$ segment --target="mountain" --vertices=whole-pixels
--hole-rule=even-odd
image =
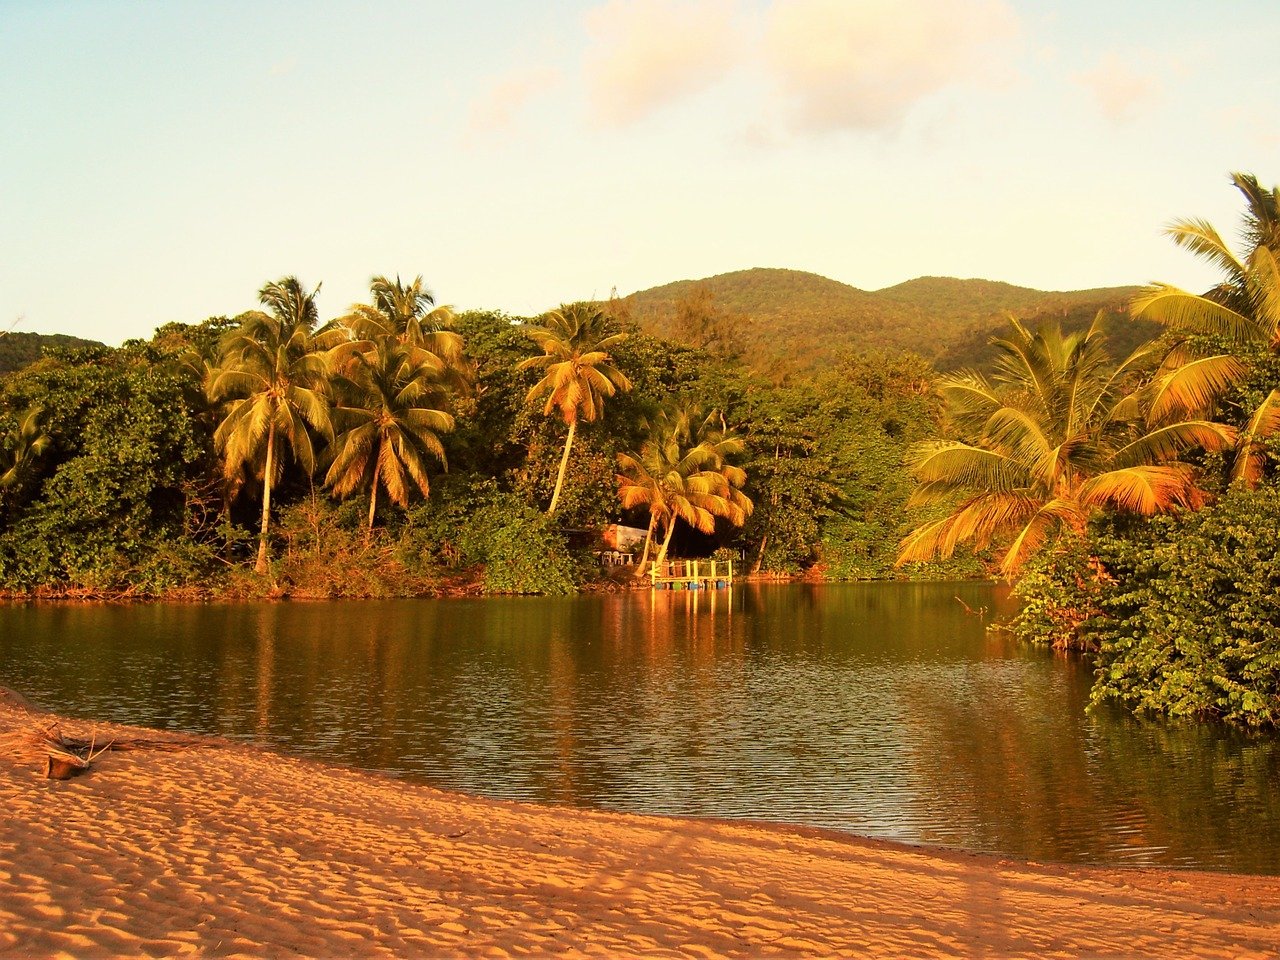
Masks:
[[[633,317],[648,331],[680,340],[676,319],[677,304],[701,288],[710,294],[716,307],[733,315],[743,352],[764,369],[808,369],[824,366],[845,350],[914,351],[944,370],[983,365],[990,359],[989,338],[1007,325],[1007,314],[1035,322],[1060,317],[1069,330],[1087,325],[1099,309],[1121,314],[1138,288],[1120,287],[1064,292],[1041,291],[989,280],[924,277],[879,290],[866,291],[816,274],[786,269],[756,268],[695,280],[684,280],[640,291],[625,298]],[[1117,316],[1110,328],[1114,351],[1118,354],[1157,334],[1157,325]]]
[[[0,374],[15,371],[36,361],[43,355],[46,348],[60,348],[64,349],[103,346],[100,343],[62,334],[42,334],[27,332],[10,332],[0,337]]]

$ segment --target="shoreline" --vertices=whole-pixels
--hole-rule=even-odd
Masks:
[[[441,589],[424,592],[386,595],[360,594],[333,596],[274,589],[252,595],[229,590],[220,592],[207,587],[184,588],[161,594],[145,594],[129,591],[110,592],[79,590],[20,593],[0,591],[0,606],[39,605],[169,605],[350,602],[416,600],[475,599],[544,596],[538,594],[490,593],[484,590],[482,577],[456,579]],[[848,579],[813,578],[803,574],[789,575],[761,573],[735,577],[734,585],[783,585],[834,586],[850,584],[955,583],[1001,583],[996,577],[939,578],[887,577]],[[593,596],[635,592],[651,588],[647,580],[603,578],[581,584],[573,596]]]
[[[659,817],[484,799],[220,739],[60,718],[0,689],[0,733],[57,718],[68,733],[181,741],[181,749],[107,752],[83,775],[67,781],[45,781],[34,763],[0,757],[0,802],[7,815],[0,839],[0,954],[100,953],[504,956],[559,954],[725,956],[844,954],[896,956],[1269,956],[1280,924],[1280,878],[1176,869],[1084,866],[1017,861],[985,854],[909,845],[784,824]]]

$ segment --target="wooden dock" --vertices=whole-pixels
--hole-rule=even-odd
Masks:
[[[730,587],[733,582],[733,562],[729,560],[678,560],[661,563],[651,562],[650,577],[653,589],[687,590],[712,589]]]

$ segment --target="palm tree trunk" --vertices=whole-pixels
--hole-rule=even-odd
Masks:
[[[658,520],[658,515],[656,512],[651,515],[651,521],[648,528],[641,559],[638,567],[634,575],[637,578],[642,578],[646,573],[646,566],[652,543],[654,531]]]
[[[669,544],[677,522],[677,518],[673,516],[671,518],[657,558],[656,562],[660,567],[666,560]]]
[[[264,488],[263,507],[260,532],[260,543],[255,570],[258,575],[266,575],[269,569],[268,560],[268,537],[271,493],[274,465],[274,449],[275,423],[273,418],[269,427],[268,440],[264,478]]]
[[[561,492],[571,448],[576,430],[576,418],[569,423],[569,429],[559,469],[557,480],[550,505],[547,512],[551,516],[556,510]]]
[[[758,553],[752,569],[753,574],[759,573],[762,565],[768,540],[768,533],[766,532],[762,538]]]
[[[375,517],[381,463],[375,461],[375,469],[372,481],[371,488],[370,505],[365,539],[367,544],[370,541]]]

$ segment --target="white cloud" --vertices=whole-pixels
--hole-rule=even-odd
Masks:
[[[1092,93],[1099,108],[1105,117],[1114,124],[1123,124],[1136,118],[1160,96],[1161,88],[1157,80],[1148,73],[1141,72],[1127,59],[1114,52],[1106,54],[1091,70],[1075,74],[1073,78]]]
[[[773,0],[764,22],[764,59],[779,94],[784,122],[793,129],[804,132],[881,129],[897,125],[918,102],[955,82],[986,79],[1003,74],[1019,33],[1017,18],[1004,0]]]
[[[584,19],[589,39],[584,64],[591,119],[605,125],[619,125],[639,120],[665,104],[702,91],[724,76],[746,51],[736,20],[736,0],[611,0],[588,11]]]
[[[530,102],[554,89],[563,81],[562,71],[554,66],[521,66],[495,78],[489,86],[471,102],[469,113],[468,130],[469,134],[483,134],[500,132],[509,128],[515,123],[518,115]]]

